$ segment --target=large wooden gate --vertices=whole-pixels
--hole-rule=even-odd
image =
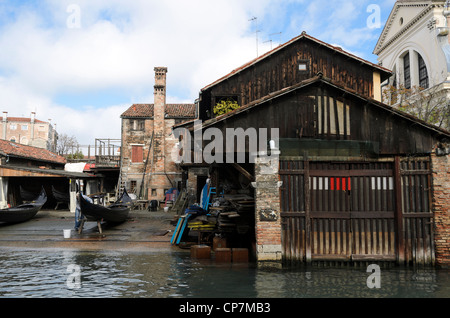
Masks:
[[[434,263],[430,202],[430,178],[429,159],[402,161],[398,159],[379,162],[353,162],[339,163],[280,160],[280,176],[283,184],[281,191],[283,260],[289,262],[334,261],[388,261]]]

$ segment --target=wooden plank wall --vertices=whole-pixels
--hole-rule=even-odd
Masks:
[[[250,67],[210,88],[210,93],[204,93],[201,103],[201,109],[206,104],[210,104],[211,111],[216,102],[216,96],[239,96],[239,105],[245,105],[269,94],[291,86],[313,77],[320,72],[325,76],[350,89],[355,91],[364,96],[373,97],[373,68],[354,61],[336,51],[331,50],[307,39],[303,39],[290,45],[261,61],[255,66]],[[299,62],[307,61],[308,71],[299,71]],[[205,99],[210,96],[210,100]]]
[[[316,261],[397,261],[408,264],[434,264],[432,228],[432,214],[430,210],[430,181],[429,158],[417,160],[402,160],[400,169],[394,169],[397,161],[362,163],[343,163],[309,162],[285,160],[280,161],[280,179],[284,182],[280,191],[282,207],[283,257],[285,262],[298,263]],[[399,171],[400,189],[400,197],[396,198],[396,171]],[[401,211],[395,211],[399,205]]]
[[[431,208],[431,179],[430,158],[404,158],[400,164],[400,170],[402,182],[403,223],[404,233],[403,239],[404,243],[404,248],[405,262],[416,264],[434,264],[435,260],[434,249],[433,226],[433,214]]]
[[[401,118],[357,99],[342,95],[342,92],[333,88],[318,85],[317,87],[310,87],[298,92],[286,95],[242,113],[219,122],[213,126],[222,130],[222,135],[226,136],[226,129],[241,127],[245,129],[252,127],[256,129],[263,128],[279,128],[279,138],[305,138],[327,140],[343,140],[364,141],[375,146],[380,155],[386,155],[393,156],[397,155],[420,154],[429,153],[436,141],[428,131]]]

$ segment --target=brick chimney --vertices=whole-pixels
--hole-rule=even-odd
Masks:
[[[7,114],[9,114],[5,111],[3,112],[2,123],[2,139],[6,139],[7,125]]]
[[[166,101],[166,79],[167,67],[154,67],[155,74],[154,97],[154,117],[155,123],[160,121],[164,122],[165,109]]]
[[[156,168],[155,166],[157,172],[164,172],[165,168],[165,123],[165,116],[166,94],[166,81],[167,67],[154,67],[155,74],[154,97],[154,157],[156,164]]]
[[[35,112],[31,112],[30,121],[31,125],[30,130],[30,135],[31,143],[32,145],[34,140],[35,126],[35,117],[36,113]]]

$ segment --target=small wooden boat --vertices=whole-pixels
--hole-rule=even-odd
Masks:
[[[24,222],[34,217],[37,213],[47,201],[47,196],[44,189],[42,188],[40,195],[34,200],[30,202],[13,207],[4,209],[0,209],[0,222],[7,223],[17,223]]]
[[[88,202],[81,194],[80,197],[80,204],[81,212],[87,219],[87,220],[100,222],[99,221],[103,220],[107,222],[118,223],[122,222],[126,220],[131,209],[133,204],[131,198],[125,190],[124,191],[120,198],[114,203],[108,206],[99,205]]]

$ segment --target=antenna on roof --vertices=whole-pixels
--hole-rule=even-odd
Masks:
[[[278,33],[273,33],[269,35],[269,37],[273,35],[279,35],[279,39],[280,37],[279,41],[279,45],[283,44],[281,42],[281,36],[282,32],[276,32]]]
[[[268,39],[270,40],[264,42],[262,43],[266,43],[270,42],[271,48],[272,51],[272,41],[273,43],[272,39]]]
[[[254,21],[255,23],[255,27],[256,43],[256,51],[257,57],[259,56],[258,49],[258,34],[260,31],[259,29],[258,31],[257,21],[257,17],[254,17],[248,21]]]

